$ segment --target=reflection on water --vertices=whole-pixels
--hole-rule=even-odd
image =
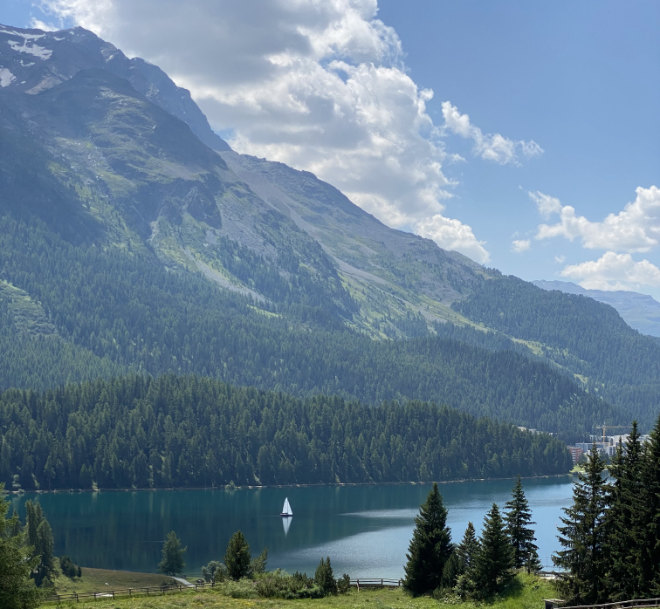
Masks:
[[[297,570],[313,574],[321,558],[329,555],[336,574],[348,573],[353,577],[402,577],[405,558],[419,506],[427,497],[431,485],[379,485],[375,486],[326,486],[282,489],[194,490],[83,493],[27,494],[10,499],[24,519],[24,503],[29,498],[40,502],[53,528],[57,555],[67,554],[84,566],[154,572],[160,559],[163,539],[173,529],[188,549],[185,557],[188,574],[198,574],[201,566],[212,560],[222,560],[229,538],[238,528],[244,533],[255,556],[265,547],[269,549],[268,569],[283,568],[290,572]],[[454,542],[459,543],[469,520],[480,530],[484,517],[494,501],[502,508],[510,498],[514,480],[444,484],[440,486]],[[547,567],[551,566],[551,554],[558,549],[556,531],[562,508],[571,504],[572,488],[569,478],[523,481],[524,489],[532,510],[541,561]],[[280,513],[285,493],[296,508],[295,525],[292,518],[281,518]]]

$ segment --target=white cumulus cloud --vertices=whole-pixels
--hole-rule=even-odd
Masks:
[[[629,290],[643,292],[660,288],[660,268],[647,260],[635,261],[631,254],[608,251],[598,260],[567,266],[562,270],[561,275],[576,281],[583,287],[587,289],[614,290]]]
[[[633,253],[638,252],[648,252],[660,245],[660,188],[651,185],[649,188],[637,187],[635,201],[628,203],[618,214],[610,213],[602,221],[590,221],[586,217],[578,215],[574,207],[569,205],[562,205],[559,200],[539,192],[529,194],[536,203],[541,214],[546,217],[558,214],[559,220],[555,224],[539,224],[536,239],[546,239],[556,237],[563,237],[571,241],[579,239],[583,247],[590,249],[599,249]]]
[[[488,253],[469,226],[445,216],[444,200],[452,196],[455,184],[444,175],[443,164],[458,157],[445,151],[443,128],[435,125],[426,108],[434,92],[418,87],[405,70],[400,41],[395,31],[377,18],[377,0],[271,0],[257,4],[227,0],[96,0],[42,0],[56,19],[68,19],[92,30],[130,55],[138,55],[162,67],[179,85],[188,88],[217,131],[233,134],[226,138],[235,150],[275,160],[312,172],[341,189],[352,200],[390,226],[415,230],[420,227],[443,248],[454,248],[479,260],[488,260]],[[541,152],[534,142],[512,142],[499,135],[485,135],[472,126],[471,137],[479,133],[479,155],[503,163]]]
[[[437,242],[448,242],[447,249],[453,249],[461,252],[474,260],[483,264],[487,263],[490,258],[489,254],[485,247],[483,242],[477,241],[470,227],[454,219],[448,219],[438,214],[430,218],[424,220],[417,223],[415,228],[417,233],[423,236],[434,240]]]
[[[522,240],[514,240],[512,243],[512,250],[516,253],[522,253],[529,250],[531,246],[531,241],[527,239]]]
[[[510,164],[515,165],[520,164],[522,158],[530,158],[542,155],[543,149],[534,141],[514,141],[498,133],[492,134],[484,134],[480,128],[472,124],[468,114],[463,114],[450,101],[443,101],[442,106],[442,112],[445,123],[445,128],[449,131],[466,139],[471,139],[474,144],[474,154],[486,160],[490,160],[502,165]]]
[[[617,213],[610,213],[601,220],[594,221],[578,214],[573,206],[563,204],[556,198],[538,191],[527,193],[536,204],[540,214],[547,219],[558,218],[555,223],[539,224],[535,239],[541,240],[559,237],[578,242],[583,248],[590,250],[600,249],[605,252],[600,258],[566,266],[561,272],[562,276],[575,280],[583,287],[589,289],[618,290],[617,289],[656,293],[660,287],[660,270],[657,265],[646,258],[639,260],[632,255],[656,252],[660,244],[660,188],[654,185],[647,188],[637,187],[635,200],[628,203]],[[564,259],[557,261],[563,263]]]

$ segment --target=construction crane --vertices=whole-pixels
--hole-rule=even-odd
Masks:
[[[629,429],[629,426],[621,425],[608,425],[604,424],[599,426],[594,426],[594,429],[602,429],[602,442],[605,443],[606,433],[607,430],[624,429]]]

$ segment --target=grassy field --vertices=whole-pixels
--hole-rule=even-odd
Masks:
[[[337,609],[443,609],[449,608],[474,609],[481,607],[492,609],[543,609],[543,599],[555,597],[556,592],[552,583],[538,578],[521,574],[513,591],[508,597],[496,599],[488,603],[460,602],[454,598],[437,600],[429,597],[411,598],[400,589],[358,590],[352,589],[349,594],[319,599],[289,600],[257,598],[251,582],[226,582],[213,589],[175,591],[162,594],[152,592],[150,596],[83,599],[79,601],[61,601],[57,603],[43,603],[42,609],[62,608],[93,609],[249,609],[318,609],[322,608]],[[166,578],[160,575],[131,573],[90,569],[83,569],[83,576],[77,586],[77,592],[90,591],[100,584],[94,592],[109,592],[130,587],[135,588],[151,585],[159,586]],[[58,584],[58,592],[65,592]]]
[[[60,574],[54,582],[56,592],[60,594],[67,594],[75,592],[80,594],[99,593],[116,590],[122,590],[130,588],[159,587],[172,581],[169,577],[159,574],[144,573],[88,568],[82,567],[82,578],[71,579]]]

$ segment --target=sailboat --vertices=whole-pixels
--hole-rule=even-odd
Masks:
[[[292,517],[293,513],[291,507],[289,503],[288,498],[285,498],[281,514],[280,515],[285,518]]]

